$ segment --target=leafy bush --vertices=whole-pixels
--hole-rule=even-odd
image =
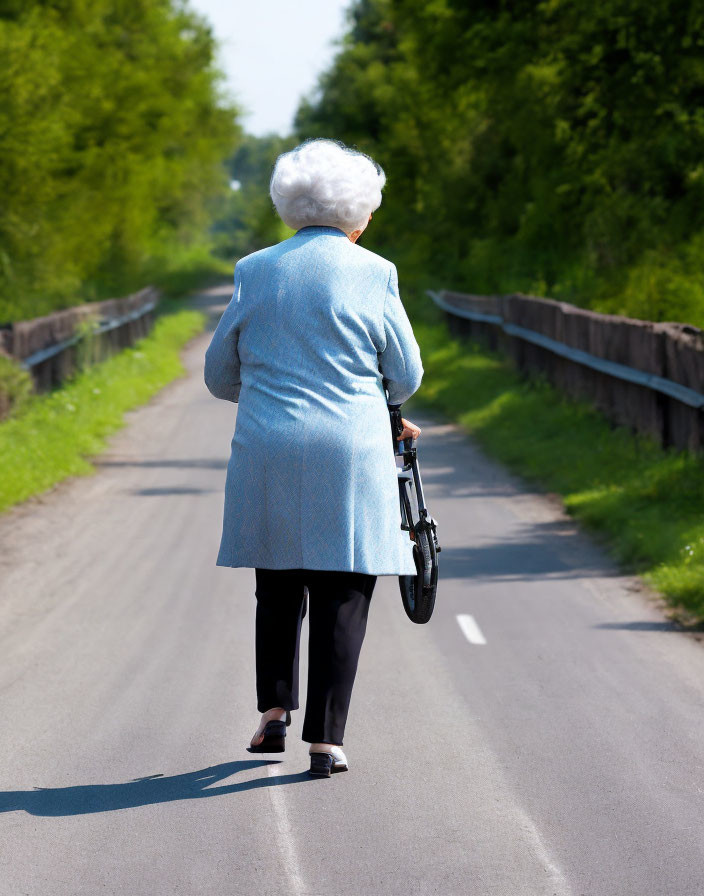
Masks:
[[[33,382],[30,374],[25,370],[13,359],[0,353],[0,418],[17,412],[29,398],[33,391]]]

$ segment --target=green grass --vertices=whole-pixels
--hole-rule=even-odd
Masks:
[[[94,468],[89,459],[104,450],[108,435],[123,425],[125,411],[144,403],[162,387],[183,373],[180,348],[204,326],[205,316],[194,310],[181,310],[176,313],[158,316],[150,335],[106,361],[84,370],[51,393],[33,396],[23,404],[19,412],[0,424],[0,511],[48,489],[68,476],[93,473]]]
[[[426,374],[415,399],[439,410],[465,427],[485,450],[532,483],[561,496],[567,511],[595,534],[625,571],[639,574],[673,606],[672,616],[687,625],[704,625],[704,457],[677,450],[665,450],[646,437],[636,435],[624,427],[616,427],[586,403],[569,399],[543,380],[523,377],[507,360],[475,344],[452,337],[440,315],[419,292],[407,291],[404,296],[421,350]]]

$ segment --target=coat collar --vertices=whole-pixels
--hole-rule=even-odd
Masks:
[[[340,228],[327,225],[310,225],[299,229],[296,233],[296,235],[301,234],[305,234],[328,233],[337,236],[343,236],[347,239],[347,234]]]

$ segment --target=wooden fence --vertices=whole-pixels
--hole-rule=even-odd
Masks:
[[[466,335],[492,349],[508,354],[520,370],[541,372],[556,386],[572,396],[589,400],[612,420],[655,438],[663,445],[698,451],[704,450],[704,331],[686,324],[666,322],[656,323],[594,312],[562,302],[519,294],[482,296],[443,291],[428,293],[436,304],[446,312],[451,331],[459,335]]]
[[[83,364],[99,361],[130,345],[148,333],[153,323],[155,309],[159,299],[158,291],[151,286],[127,297],[85,304],[58,311],[48,315],[14,323],[0,329],[0,352],[9,356],[31,373],[36,391],[46,391],[59,384]],[[8,410],[0,394],[0,418]]]

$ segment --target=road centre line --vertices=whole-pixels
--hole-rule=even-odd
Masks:
[[[487,643],[473,616],[466,614],[455,615],[461,630],[467,639],[471,644],[482,645]]]
[[[283,860],[283,866],[288,876],[291,896],[304,896],[306,889],[303,882],[291,820],[286,803],[286,795],[280,784],[271,784],[267,788],[274,810],[274,820],[279,833],[278,842]],[[268,765],[267,770],[269,778],[275,780],[281,774],[281,763],[275,762]]]

